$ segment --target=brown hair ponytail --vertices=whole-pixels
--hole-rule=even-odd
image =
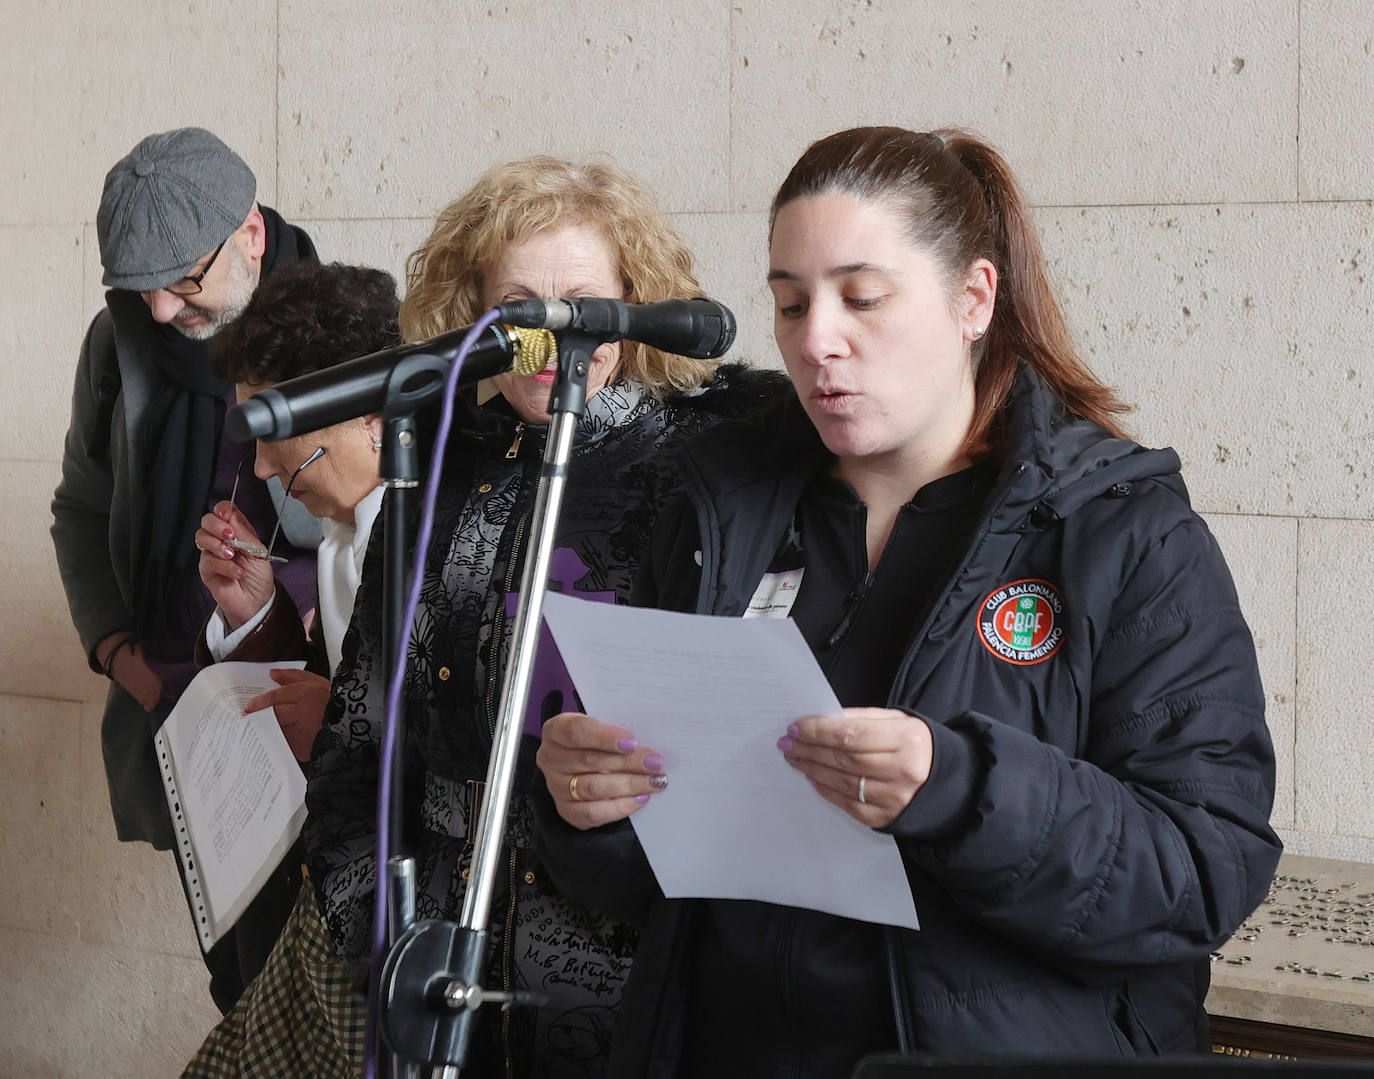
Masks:
[[[1019,186],[1007,163],[992,147],[970,133],[952,128],[923,134],[893,127],[866,127],[840,132],[812,144],[793,168],[773,201],[770,224],[782,207],[797,198],[839,191],[857,198],[891,203],[907,223],[907,240],[936,259],[949,283],[959,278],[975,259],[986,258],[998,269],[999,282],[992,323],[971,351],[975,372],[975,411],[962,451],[975,459],[999,451],[1005,438],[1004,408],[1023,360],[1047,382],[1069,410],[1120,436],[1115,417],[1129,410],[1112,389],[1099,381],[1078,357],[1052,289],[1038,237]]]

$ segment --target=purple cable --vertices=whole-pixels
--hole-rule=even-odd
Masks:
[[[386,698],[386,716],[378,768],[377,848],[372,959],[370,968],[364,1066],[364,1079],[374,1079],[378,1044],[380,976],[387,949],[389,875],[386,869],[390,857],[389,840],[393,764],[398,736],[401,691],[412,626],[418,607],[433,524],[444,453],[452,424],[454,396],[465,360],[477,338],[499,318],[496,309],[485,313],[470,329],[451,364],[444,385],[441,412],[424,493],[416,539],[414,572],[404,607],[397,648]]]

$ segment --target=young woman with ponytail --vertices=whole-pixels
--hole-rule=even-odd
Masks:
[[[777,572],[801,578],[791,612],[845,707],[843,716],[801,717],[775,736],[781,757],[841,811],[898,839],[921,924],[919,932],[754,902],[663,899],[625,818],[656,799],[671,798],[672,746],[638,747],[632,732],[572,713],[548,721],[538,759],[548,787],[540,818],[548,866],[568,893],[645,923],[621,1012],[612,1076],[842,1076],[870,1052],[1108,1056],[1207,1051],[1208,958],[1263,898],[1281,848],[1267,822],[1275,775],[1253,645],[1218,545],[1189,505],[1176,454],[1130,442],[1115,422],[1125,407],[1075,356],[1018,183],[999,154],[967,132],[860,128],[821,139],[800,158],[772,204],[769,283],[776,301],[775,334],[797,396],[752,422],[720,426],[684,452],[685,498],[661,519],[637,589],[642,602],[672,609],[738,616]]]

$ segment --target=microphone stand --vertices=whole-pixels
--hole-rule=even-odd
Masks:
[[[402,930],[389,949],[380,977],[380,1023],[388,1045],[398,1057],[423,1063],[449,1078],[466,1064],[479,1007],[490,1002],[503,1005],[539,1002],[537,994],[490,991],[482,986],[490,916],[538,638],[544,598],[577,423],[585,410],[587,374],[600,339],[577,330],[560,331],[558,369],[551,401],[551,418],[531,525],[532,542],[523,567],[520,596],[478,822],[470,875],[458,924],[442,920],[414,921],[413,893],[409,912],[393,910],[393,925]],[[413,879],[413,864],[408,879],[405,867],[387,868],[402,882]]]
[[[393,675],[404,625],[407,575],[406,522],[413,490],[418,484],[421,471],[414,418],[415,411],[432,396],[436,378],[441,386],[449,363],[436,355],[422,353],[403,357],[387,377],[378,475],[388,490],[382,507],[384,548],[383,583],[383,636],[385,647],[387,686]],[[389,939],[394,940],[414,918],[414,860],[400,854],[403,831],[403,814],[397,811],[403,804],[403,769],[398,765],[393,771],[389,836],[392,855],[385,870],[392,876]],[[399,1056],[378,1059],[383,1075],[397,1079],[413,1075],[413,1071]],[[403,733],[404,700],[402,696],[397,718]]]

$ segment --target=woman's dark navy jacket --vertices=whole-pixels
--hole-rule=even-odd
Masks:
[[[1037,376],[1023,370],[1015,389],[1009,451],[962,562],[912,638],[886,703],[929,720],[935,745],[931,778],[891,827],[907,867],[922,930],[885,929],[894,1009],[904,1050],[930,1053],[1123,1054],[1204,1050],[1209,956],[1263,899],[1282,846],[1267,822],[1273,794],[1274,762],[1253,644],[1218,545],[1189,503],[1174,451],[1145,449],[1066,413]],[[741,613],[790,523],[801,489],[828,458],[796,401],[787,401],[765,423],[722,425],[690,446],[685,459],[687,498],[660,520],[640,588],[648,605],[726,615]],[[645,923],[623,1004],[612,1075],[670,1075],[684,1034],[685,964],[695,901],[663,899],[627,821],[580,834],[560,821],[542,787],[538,806],[549,867],[570,895]],[[989,618],[1006,611],[1004,589],[1029,580],[1052,612],[1058,641],[1020,652],[989,646]]]

